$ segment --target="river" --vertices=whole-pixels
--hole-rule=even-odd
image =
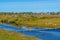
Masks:
[[[60,40],[60,28],[55,28],[51,29],[50,27],[50,29],[46,28],[40,28],[36,27],[32,28],[29,29],[24,26],[22,26],[22,28],[17,27],[6,24],[0,24],[0,28],[2,28],[6,30],[9,30],[17,32],[24,34],[28,36],[34,36],[43,40]]]

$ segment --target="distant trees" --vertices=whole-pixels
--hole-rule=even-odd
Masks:
[[[59,15],[60,13],[60,12],[50,12],[51,15]]]

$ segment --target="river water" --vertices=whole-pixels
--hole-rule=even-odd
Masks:
[[[21,28],[13,26],[6,24],[0,24],[0,28],[2,28],[6,30],[9,30],[17,32],[24,34],[28,36],[34,36],[40,39],[45,40],[60,40],[60,28],[55,28],[51,29],[45,28],[40,28],[36,27],[32,28],[29,29],[24,26],[21,27]]]

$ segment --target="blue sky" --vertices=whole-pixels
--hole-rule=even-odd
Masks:
[[[54,12],[58,11],[56,12],[60,11],[60,0],[0,0],[0,12],[51,12],[56,11]]]

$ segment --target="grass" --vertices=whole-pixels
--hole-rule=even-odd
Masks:
[[[33,15],[29,14],[30,15],[24,14],[20,14],[16,13],[18,14],[13,14],[9,15],[7,12],[6,15],[2,14],[0,16],[0,22],[3,23],[10,23],[12,25],[20,27],[23,25],[24,25],[29,28],[29,27],[40,26],[38,27],[51,28],[60,28],[60,15],[46,15],[34,14]]]
[[[15,32],[11,31],[3,30],[5,29],[0,29],[0,40],[39,40],[39,39],[33,36],[30,36],[30,37],[22,34],[20,33]]]

